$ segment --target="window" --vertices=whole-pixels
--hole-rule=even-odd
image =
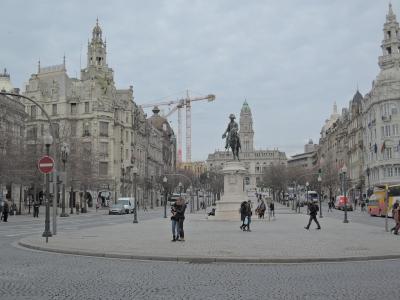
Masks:
[[[37,139],[37,127],[35,126],[31,126],[33,127],[29,127],[27,131],[27,138],[28,140],[32,140]]]
[[[85,113],[89,113],[90,111],[89,102],[85,102]]]
[[[36,119],[37,115],[37,107],[35,106],[31,106],[31,117],[32,119]]]
[[[126,112],[126,123],[129,123],[129,114],[130,113]]]
[[[391,47],[387,47],[386,50],[388,55],[391,55],[392,51],[391,52]]]
[[[108,162],[99,162],[99,174],[100,176],[104,176],[108,175]]]
[[[128,130],[127,132],[126,130],[126,142],[129,142],[129,135],[128,137],[129,133]]]
[[[90,123],[87,121],[83,123],[83,132],[82,136],[90,136]]]
[[[54,133],[54,138],[59,138],[59,134],[60,128],[58,123],[54,123],[52,124]]]
[[[99,122],[100,130],[100,136],[108,137],[108,122],[101,121]]]
[[[397,105],[394,103],[392,103],[391,106],[391,113],[392,115],[396,115],[398,112]]]
[[[77,104],[75,103],[71,103],[71,115],[76,115],[77,113]]]
[[[125,159],[128,160],[129,160],[129,153],[128,149],[125,149]]]
[[[399,131],[398,124],[393,124],[392,127],[392,131],[393,135],[397,135],[395,136],[399,135]]]
[[[57,115],[57,104],[52,104],[52,113],[53,117],[55,115]]]
[[[76,137],[77,133],[77,126],[76,122],[71,122],[70,127],[71,128],[70,132],[70,136],[72,137]]]
[[[83,151],[83,155],[85,159],[89,158],[91,156],[92,152],[92,146],[90,142],[84,142],[83,144],[82,142]]]
[[[100,142],[99,147],[100,148],[99,151],[101,155],[108,156],[108,143],[106,142]]]

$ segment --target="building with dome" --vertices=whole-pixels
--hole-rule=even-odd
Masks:
[[[364,128],[363,132],[364,146],[363,150],[364,158],[363,172],[367,177],[367,185],[371,187],[376,184],[392,184],[400,182],[400,33],[400,29],[391,4],[389,4],[389,10],[383,27],[382,54],[379,58],[378,63],[381,71],[373,82],[371,91],[364,96],[363,103],[363,122]]]
[[[263,174],[267,167],[271,165],[287,165],[287,161],[286,154],[277,149],[271,150],[256,150],[254,146],[254,139],[253,120],[251,110],[247,101],[244,101],[240,114],[239,125],[239,134],[241,142],[241,151],[239,155],[241,161],[245,166],[248,172],[244,182],[246,190],[254,190],[261,185]],[[213,153],[209,154],[206,162],[208,170],[218,170],[223,168],[226,162],[230,161],[233,159],[231,151],[220,151],[218,150]]]
[[[31,76],[24,92],[26,96],[36,100],[46,111],[54,123],[54,143],[51,148],[52,154],[55,158],[58,166],[61,166],[61,143],[70,144],[71,153],[66,165],[67,187],[76,202],[86,189],[95,201],[101,191],[109,200],[114,200],[121,196],[133,196],[135,188],[138,200],[141,205],[152,206],[155,199],[160,197],[155,194],[161,188],[158,182],[161,175],[175,170],[175,149],[174,134],[168,123],[154,111],[155,115],[148,119],[141,108],[134,101],[133,87],[118,89],[114,81],[114,70],[107,65],[107,46],[102,37],[102,30],[97,20],[92,32],[92,37],[87,46],[87,64],[80,74],[80,78],[72,78],[67,75],[65,56],[61,65],[42,67],[39,61],[37,73]],[[48,131],[48,124],[43,114],[32,103],[26,102],[25,108],[30,117],[27,126],[27,148],[31,147],[31,154],[42,142],[43,137]]]

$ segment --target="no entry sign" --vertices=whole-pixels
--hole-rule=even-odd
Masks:
[[[50,173],[53,171],[54,165],[54,159],[49,156],[44,156],[39,160],[38,165],[39,171],[45,174]]]

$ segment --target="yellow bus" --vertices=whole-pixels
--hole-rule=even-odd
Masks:
[[[386,214],[386,203],[385,199],[387,194],[388,200],[388,217],[392,217],[392,207],[395,202],[400,202],[400,184],[396,185],[378,185],[374,187],[374,191],[372,195],[371,195],[369,199],[367,209],[368,207],[368,213],[372,216],[377,216],[384,217]]]

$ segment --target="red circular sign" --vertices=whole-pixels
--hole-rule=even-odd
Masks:
[[[41,172],[45,174],[50,173],[53,171],[54,165],[54,159],[49,156],[45,156],[41,158],[38,163],[38,167]]]

